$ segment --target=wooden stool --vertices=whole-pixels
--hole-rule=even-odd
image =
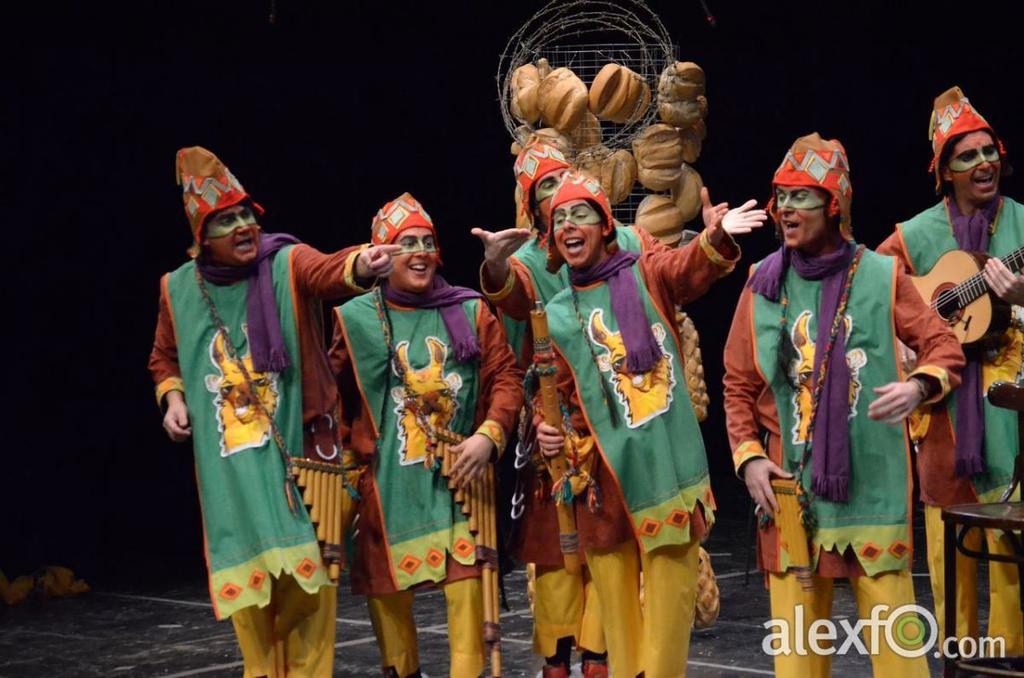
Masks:
[[[1011,483],[999,502],[988,504],[966,504],[947,507],[941,512],[944,525],[944,562],[945,630],[951,636],[955,636],[957,610],[956,599],[956,552],[980,560],[1017,563],[1020,580],[1024,583],[1024,545],[1016,532],[1024,530],[1024,503],[1008,501],[1022,481],[1024,442],[1024,386],[999,381],[989,389],[989,400],[994,405],[1018,411],[1020,444]],[[983,675],[988,676],[1024,676],[1024,657],[988,658],[960,660],[955,654],[957,648],[948,648],[953,651],[944,660],[944,677]],[[988,553],[967,548],[964,544],[965,535],[972,529],[1003,529],[1015,552],[1011,555]],[[1021,607],[1024,611],[1024,586],[1021,586]]]

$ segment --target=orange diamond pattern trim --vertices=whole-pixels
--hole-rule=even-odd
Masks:
[[[228,583],[222,587],[218,595],[221,598],[228,601],[232,601],[239,597],[239,595],[243,592],[243,588],[233,583]]]
[[[677,509],[671,512],[665,520],[665,523],[673,527],[682,528],[689,522],[689,515],[687,512]]]
[[[644,536],[653,537],[659,533],[661,528],[661,522],[649,518],[645,518],[638,529]]]
[[[426,556],[426,561],[431,567],[436,568],[444,563],[444,554],[436,549],[431,549]]]
[[[313,575],[318,568],[317,564],[313,562],[308,558],[304,558],[302,562],[296,567],[296,573],[307,579]]]
[[[868,560],[873,561],[877,559],[883,552],[883,549],[874,544],[869,542],[863,546],[859,553],[863,557]]]
[[[460,538],[454,545],[454,553],[459,556],[465,558],[467,557],[475,551],[474,545],[464,538]]]
[[[899,540],[889,546],[888,551],[894,558],[900,559],[907,555],[911,550],[909,545]]]
[[[267,576],[263,571],[257,570],[250,575],[248,586],[253,589],[260,590]]]
[[[418,559],[411,555],[404,556],[399,565],[399,568],[411,575],[418,569],[422,562],[420,559]]]

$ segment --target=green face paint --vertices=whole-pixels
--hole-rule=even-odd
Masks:
[[[949,161],[948,166],[951,171],[960,173],[968,171],[976,167],[984,162],[995,163],[1000,161],[1000,156],[998,148],[995,144],[990,144],[979,148],[968,149],[953,157]]]
[[[436,241],[433,235],[426,235],[419,237],[411,235],[407,235],[400,238],[396,244],[402,247],[400,254],[413,254],[421,252],[430,253],[437,253]]]
[[[812,189],[808,188],[798,187],[788,190],[781,187],[776,187],[775,192],[776,207],[779,209],[800,209],[809,210],[824,207],[826,203],[824,198],[818,193]]]
[[[534,196],[537,204],[542,202],[553,194],[559,185],[559,181],[563,172],[551,172],[542,178],[536,185],[534,189]]]
[[[597,224],[601,224],[604,220],[601,214],[588,202],[583,202],[578,204],[573,205],[567,209],[561,208],[556,209],[553,215],[553,225],[555,232],[567,223],[571,223],[577,226]]]
[[[231,234],[237,228],[250,225],[255,224],[255,218],[253,212],[247,207],[243,207],[238,211],[223,211],[215,215],[207,222],[206,229],[207,237],[212,239],[224,237]]]

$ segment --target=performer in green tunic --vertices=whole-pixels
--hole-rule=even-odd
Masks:
[[[962,356],[953,334],[932,314],[894,260],[853,244],[850,220],[852,193],[847,155],[839,142],[813,134],[797,139],[772,180],[775,194],[770,208],[784,246],[758,264],[740,298],[725,349],[725,408],[735,467],[762,513],[758,558],[768,577],[773,625],[776,676],[829,676],[831,646],[808,641],[814,622],[830,617],[834,578],[849,577],[861,618],[888,618],[892,609],[913,603],[911,519],[911,472],[908,447],[901,423],[920,401],[937,401],[955,387]],[[924,656],[906,657],[875,635],[864,633],[875,676],[928,676]],[[776,523],[771,521],[780,509],[770,479],[796,479],[796,496]],[[906,378],[897,361],[897,337],[920,352],[921,366]]]
[[[338,464],[338,398],[333,379],[323,359],[319,301],[361,292],[376,276],[390,272],[390,248],[363,250],[357,246],[326,256],[286,234],[263,234],[255,216],[264,213],[227,169],[210,151],[195,146],[177,152],[178,177],[193,236],[192,259],[162,278],[158,323],[150,363],[159,403],[166,404],[164,426],[173,441],[193,440],[212,604],[218,619],[232,618],[242,651],[246,676],[332,675],[336,589],[329,583],[314,530],[286,470],[289,456],[303,456]]]
[[[896,257],[909,274],[926,275],[942,255],[953,250],[979,251],[990,256],[982,272],[984,281],[994,295],[1011,306],[1009,328],[995,340],[964,348],[968,359],[960,389],[941,402],[922,408],[912,430],[918,446],[917,461],[921,500],[924,504],[929,566],[936,614],[942,624],[945,619],[942,507],[961,503],[996,502],[1009,484],[1019,445],[1017,413],[990,405],[986,396],[989,385],[997,381],[1020,382],[1024,377],[1024,277],[1020,273],[1024,260],[1024,205],[1000,194],[999,184],[1006,167],[1006,151],[998,135],[956,86],[936,98],[930,126],[936,189],[943,197],[937,204],[896,227],[895,231],[877,250]],[[1005,639],[1007,655],[1024,654],[1019,572],[1014,564],[989,561],[989,637]],[[957,637],[979,637],[977,560],[957,554]],[[985,533],[989,552],[1011,554],[1014,550],[1006,537],[991,529]],[[974,529],[968,537],[971,548],[980,549],[980,533]],[[1008,259],[1013,271],[999,259],[1019,251]]]
[[[451,449],[458,458],[448,475],[462,488],[475,482],[502,451],[522,403],[522,375],[499,323],[476,291],[448,285],[436,271],[441,261],[435,225],[418,201],[405,193],[380,209],[372,225],[372,243],[384,245],[396,243],[403,249],[386,284],[335,309],[336,329],[331,358],[345,401],[346,444],[366,468],[358,487],[361,499],[352,582],[354,592],[366,596],[386,673],[403,678],[419,674],[419,660],[412,608],[413,590],[437,586],[443,590],[448,607],[451,676],[471,678],[483,670],[483,616],[480,568],[482,554],[443,474],[436,441],[450,432],[466,439]]]
[[[579,540],[601,602],[601,616],[612,675],[659,677],[684,675],[694,608],[698,545],[712,523],[714,507],[702,437],[686,388],[679,338],[673,320],[676,306],[697,299],[721,276],[731,271],[740,253],[730,234],[748,232],[767,218],[762,210],[752,210],[753,200],[705,229],[701,236],[683,248],[629,253],[616,246],[610,207],[599,183],[579,173],[566,173],[552,200],[553,216],[547,237],[553,260],[568,263],[570,285],[547,303],[550,336],[556,350],[557,384],[564,408],[563,428],[537,421],[538,441],[544,454],[555,455],[565,448],[574,471],[559,482],[580,496],[574,503]],[[645,596],[642,612],[639,597],[639,571],[644,574]]]

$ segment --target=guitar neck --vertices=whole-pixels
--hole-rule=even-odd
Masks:
[[[980,272],[971,276],[949,291],[957,296],[961,307],[965,306],[988,292],[989,288]],[[1024,269],[1024,245],[1003,257],[999,260],[1012,272],[1017,273]]]

